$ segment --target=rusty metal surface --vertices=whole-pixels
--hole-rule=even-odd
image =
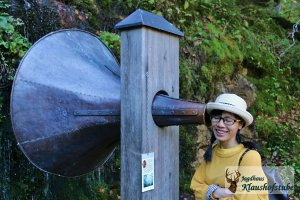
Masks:
[[[109,50],[95,35],[79,30],[64,30],[47,35],[34,44],[22,60],[15,77],[11,97],[11,117],[14,133],[19,146],[30,161],[38,168],[51,173],[64,176],[76,176],[84,174],[94,169],[103,163],[110,156],[119,140],[120,124],[120,77],[119,66],[114,56]],[[105,114],[106,110],[113,111],[113,113]],[[87,113],[92,111],[92,115]]]
[[[172,97],[160,94],[155,96],[152,106],[152,115],[155,122],[158,126],[184,125],[187,124],[202,124],[209,123],[209,116],[205,113],[206,104],[201,103],[197,102],[180,99],[172,98]]]

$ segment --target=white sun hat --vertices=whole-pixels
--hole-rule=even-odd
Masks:
[[[220,95],[216,98],[215,102],[211,102],[207,103],[206,110],[208,114],[210,114],[212,110],[221,110],[229,112],[237,115],[241,117],[245,122],[245,126],[246,126],[250,125],[253,121],[253,117],[247,110],[247,105],[244,99],[234,94],[225,93]]]

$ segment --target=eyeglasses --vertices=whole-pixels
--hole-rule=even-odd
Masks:
[[[220,122],[220,120],[223,120],[223,123],[228,126],[230,126],[234,124],[235,122],[240,121],[242,120],[233,119],[229,117],[214,116],[212,117],[211,118],[211,123],[215,125],[216,124]]]

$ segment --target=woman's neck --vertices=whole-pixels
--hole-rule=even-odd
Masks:
[[[227,149],[232,148],[240,144],[235,140],[233,141],[220,141],[220,147],[224,149]]]

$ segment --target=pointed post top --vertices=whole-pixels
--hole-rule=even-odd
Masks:
[[[184,34],[173,25],[164,18],[163,17],[146,11],[141,9],[137,9],[136,11],[131,14],[126,18],[117,24],[116,24],[115,28],[119,30],[132,28],[136,27],[145,26],[156,29],[176,35],[182,37]]]

